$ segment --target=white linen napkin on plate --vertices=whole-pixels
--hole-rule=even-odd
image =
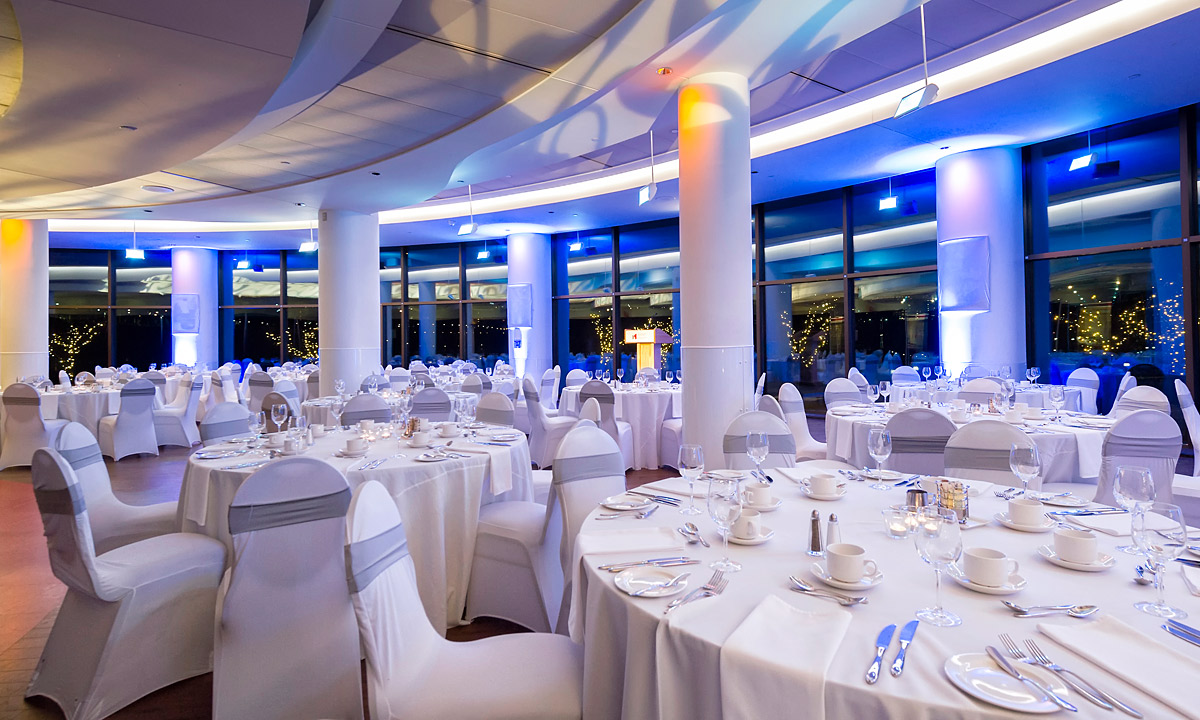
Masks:
[[[582,532],[576,537],[570,582],[571,610],[568,626],[570,636],[578,642],[583,638],[583,629],[579,611],[583,606],[584,601],[580,579],[583,572],[583,559],[584,555],[647,553],[644,559],[665,555],[679,555],[684,546],[682,536],[667,527],[649,527],[614,530],[599,532]]]
[[[850,613],[836,606],[807,609],[798,608],[775,595],[768,595],[724,642],[720,656],[721,700],[724,718],[825,717],[824,690],[826,673],[850,623]]]
[[[703,499],[707,494],[708,484],[707,480],[699,479],[695,482],[694,489],[689,494],[688,481],[681,477],[670,477],[644,485],[643,489],[672,494],[686,498],[690,496]]]
[[[1132,521],[1132,514],[1128,513],[1119,514],[1083,516],[1058,516],[1070,523],[1108,535],[1115,537],[1131,537]],[[1150,529],[1169,530],[1173,525],[1168,518],[1151,513],[1148,517]]]
[[[1103,616],[1090,622],[1065,625],[1038,624],[1039,631],[1130,684],[1173,708],[1185,717],[1200,720],[1200,706],[1196,702],[1196,681],[1200,676],[1200,662],[1111,616]]]

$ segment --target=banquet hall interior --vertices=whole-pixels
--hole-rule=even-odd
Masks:
[[[0,0],[0,720],[482,718],[1012,718],[1028,714],[1200,719],[1200,490],[1198,389],[1200,244],[1200,0],[210,0],[203,2]]]

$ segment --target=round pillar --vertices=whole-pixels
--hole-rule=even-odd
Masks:
[[[507,314],[510,331],[509,356],[518,376],[531,375],[537,384],[545,371],[552,368],[552,316],[551,241],[549,235],[525,233],[511,235],[507,237],[508,289]],[[527,286],[527,288],[514,290],[514,286]]]
[[[190,365],[204,364],[213,369],[218,363],[218,254],[216,250],[197,248],[175,248],[171,250],[172,273],[172,342],[174,362]]]
[[[381,328],[379,236],[378,216],[339,210],[322,209],[319,214],[319,240],[318,277],[320,297],[318,314],[322,396],[332,394],[335,380],[342,379],[348,388],[357,388],[364,377],[378,370],[381,356],[380,342]]]
[[[49,281],[48,220],[0,219],[0,316],[3,320],[0,324],[0,387],[5,387],[22,375],[49,375]]]
[[[682,332],[684,442],[702,444],[708,467],[723,467],[723,432],[730,421],[751,406],[753,390],[753,316],[748,83],[745,77],[735,73],[717,72],[693,77],[680,89],[679,100],[680,292]]]

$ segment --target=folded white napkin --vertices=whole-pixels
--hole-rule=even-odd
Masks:
[[[1038,624],[1039,631],[1133,686],[1170,706],[1185,717],[1200,720],[1200,706],[1196,702],[1195,682],[1200,676],[1200,661],[1179,651],[1176,647],[1191,647],[1168,637],[1174,645],[1169,646],[1111,616],[1103,616],[1090,622],[1065,625]]]
[[[812,473],[798,468],[792,468],[779,467],[770,469],[769,474],[781,476],[796,483],[800,483]],[[829,470],[831,473],[836,471]]]
[[[1180,564],[1181,572],[1183,576],[1185,588],[1194,596],[1200,597],[1200,568],[1195,568],[1185,565]]]
[[[684,497],[704,498],[707,494],[708,482],[702,478],[695,482],[693,489],[689,494],[688,481],[681,477],[669,477],[664,479],[647,484],[642,488],[656,492],[663,492]]]
[[[762,601],[725,641],[720,654],[721,699],[723,718],[748,718],[825,717],[824,686],[828,669],[850,623],[850,613],[832,604],[802,610],[773,594]]]
[[[498,495],[513,488],[511,457],[511,451],[506,448],[491,446],[465,446],[455,445],[454,448],[458,451],[475,454],[487,454],[490,458],[490,477],[491,491],[494,495]]]
[[[1079,474],[1081,478],[1094,478],[1099,476],[1102,457],[1103,440],[1106,434],[1105,429],[1083,428],[1057,424],[1043,428],[1054,431],[1073,434],[1076,440]]]
[[[1062,516],[1067,522],[1108,535],[1115,537],[1131,537],[1132,521],[1132,516],[1129,512],[1120,514],[1084,516]],[[1148,518],[1148,526],[1152,529],[1166,530],[1171,528],[1173,524],[1170,520],[1160,515],[1150,514]]]

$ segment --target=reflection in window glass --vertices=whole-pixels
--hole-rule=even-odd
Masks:
[[[403,344],[403,321],[404,307],[400,305],[391,305],[382,307],[382,318],[384,327],[383,350],[386,365],[390,364],[394,367],[408,367],[404,357]]]
[[[408,300],[429,302],[461,299],[459,283],[459,245],[431,245],[411,248],[407,250],[408,266]]]
[[[407,349],[409,359],[419,358],[428,365],[442,361],[449,362],[458,358],[459,353],[460,333],[459,304],[425,304],[408,306]]]
[[[171,313],[169,309],[116,309],[115,314],[115,366],[129,364],[141,370],[146,370],[151,363],[164,363],[172,359]]]
[[[287,251],[286,302],[290,304],[316,304],[319,298],[318,285],[318,252]]]
[[[620,280],[621,290],[670,290],[679,288],[679,228],[677,218],[672,220],[621,227],[618,234],[620,257]]]
[[[49,250],[50,306],[105,306],[109,305],[108,251],[66,250]]]
[[[381,250],[380,257],[380,280],[383,285],[381,296],[385,301],[401,302],[404,298],[402,280],[402,258],[403,250],[386,248]]]
[[[890,379],[892,370],[902,365],[931,368],[937,364],[939,348],[936,271],[863,278],[854,281],[854,328],[855,364],[871,383]]]
[[[115,304],[123,306],[171,306],[172,278],[171,253],[167,251],[145,251],[145,258],[141,260],[127,259],[122,252],[114,253],[113,261],[116,279],[116,293]]]
[[[843,208],[841,192],[836,191],[766,204],[765,208],[766,260],[766,280],[777,280],[843,273]]]
[[[463,305],[464,319],[464,326],[468,335],[466,344],[469,359],[480,367],[493,367],[498,360],[508,360],[507,306],[502,302],[490,302],[488,303],[471,303]]]
[[[286,313],[287,347],[284,353],[284,360],[317,360],[319,345],[318,318],[318,307],[289,307]]]
[[[554,238],[555,248],[555,257],[559,259],[559,268],[565,261],[567,270],[565,274],[559,272],[555,295],[575,295],[613,292],[612,267],[612,237],[610,232],[590,234],[576,233],[559,235]]]
[[[73,378],[76,374],[85,370],[93,372],[95,365],[108,365],[107,309],[88,309],[66,310],[49,308],[49,360],[50,376],[56,383],[59,370],[64,370]],[[161,362],[160,358],[148,362]]]
[[[594,371],[610,358],[613,349],[612,326],[613,296],[594,298],[566,299],[558,300],[560,317],[565,312],[567,317],[567,348],[568,356],[560,361],[564,377],[569,370],[577,368]]]
[[[845,376],[843,290],[843,282],[830,280],[765,286],[765,340],[767,391],[776,395],[780,384],[792,382],[815,409],[823,408],[823,388],[831,378]]]
[[[854,270],[865,271],[931,265],[936,263],[936,213],[935,172],[931,169],[856,186],[853,190],[853,222]]]
[[[233,311],[233,329],[234,357],[238,359],[248,359],[266,367],[277,364],[280,354],[280,332],[279,309],[239,309]]]
[[[233,268],[231,291],[235,305],[278,305],[280,297],[280,254],[275,251],[249,251],[233,253],[231,259]],[[278,332],[276,328],[276,341],[278,341]]]
[[[471,300],[502,300],[506,298],[508,270],[507,261],[507,250],[505,241],[488,241],[484,243],[471,243],[464,246],[463,252],[466,277]]]
[[[624,296],[619,297],[622,337],[617,339],[620,350],[620,365],[625,371],[626,381],[637,371],[637,347],[623,342],[624,330],[660,329],[672,336],[675,342],[662,345],[660,352],[661,370],[677,371],[680,366],[680,338],[681,326],[678,305],[678,293],[656,293],[648,295]]]

